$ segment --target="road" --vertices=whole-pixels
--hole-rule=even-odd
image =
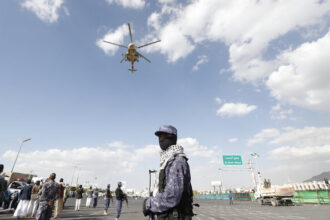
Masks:
[[[299,205],[287,207],[283,207],[261,206],[254,202],[234,202],[234,206],[229,206],[228,201],[218,200],[196,200],[195,202],[199,203],[200,207],[193,210],[198,215],[193,218],[195,220],[260,220],[268,219],[285,220],[329,220],[330,212],[330,205]],[[74,220],[80,219],[93,220],[115,220],[115,207],[110,207],[110,213],[107,217],[103,215],[103,199],[99,199],[99,204],[97,208],[93,208],[87,209],[82,205],[85,204],[85,200],[82,201],[81,211],[77,212],[74,211],[74,199],[70,199],[60,218],[57,219]],[[147,218],[143,216],[141,211],[142,207],[142,200],[129,200],[129,207],[127,208],[125,203],[123,206],[122,216],[119,218],[122,220],[146,220]],[[5,214],[0,215],[0,219],[13,219],[12,215]]]

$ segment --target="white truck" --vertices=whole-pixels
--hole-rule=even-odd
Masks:
[[[293,187],[289,186],[271,186],[270,184],[265,186],[265,184],[262,186],[257,187],[257,189],[255,193],[255,198],[260,205],[270,204],[273,206],[287,205],[291,205],[293,204],[292,199],[294,195],[295,192]]]

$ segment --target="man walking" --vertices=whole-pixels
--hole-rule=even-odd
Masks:
[[[121,188],[122,187],[122,183],[120,182],[118,182],[118,186],[115,192],[116,196],[116,220],[119,220],[119,218],[121,214],[122,205],[123,199],[124,201],[126,196],[123,192]],[[127,200],[126,201],[127,203]]]
[[[63,206],[64,189],[65,189],[63,182],[63,178],[61,178],[58,185],[59,187],[59,197],[56,201],[55,211],[54,215],[54,219],[58,218],[61,212],[62,212]]]
[[[53,172],[43,185],[41,190],[41,194],[39,198],[39,205],[38,210],[36,216],[36,220],[48,220],[50,219],[52,215],[52,211],[54,203],[54,201],[58,198],[59,194],[59,189],[58,184],[55,182],[56,174],[54,173]]]
[[[19,203],[15,211],[13,216],[19,218],[24,218],[28,216],[29,212],[29,204],[30,204],[32,188],[31,181],[29,178],[27,181],[27,185],[25,185],[20,193],[19,199]]]
[[[110,200],[111,198],[113,204],[113,200],[110,189],[110,184],[108,184],[107,187],[105,194],[105,198],[104,209],[104,215],[105,215],[109,214],[107,212],[110,205]]]
[[[79,188],[77,189],[75,197],[76,197],[75,210],[75,211],[79,211],[80,209],[81,201],[83,197],[83,190],[82,185],[79,185]]]
[[[233,194],[231,190],[230,190],[228,195],[229,199],[229,205],[233,205]]]
[[[163,125],[155,134],[159,139],[159,145],[161,149],[160,158],[160,167],[157,173],[156,178],[155,188],[153,192],[153,196],[145,200],[143,204],[143,211],[144,215],[157,216],[157,220],[168,220],[172,219],[181,220],[191,220],[194,214],[192,209],[193,195],[191,184],[190,170],[184,150],[182,146],[177,145],[177,129],[170,125]]]

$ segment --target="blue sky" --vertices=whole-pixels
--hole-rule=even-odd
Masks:
[[[193,175],[193,183],[197,189],[210,189],[210,181],[218,179],[219,158],[221,154],[241,154],[246,163],[251,152],[259,152],[258,166],[262,167],[261,172],[278,183],[303,180],[326,169],[329,164],[330,148],[329,106],[330,82],[328,77],[330,1],[306,0],[302,2],[268,1],[261,3],[253,1],[190,1],[183,3],[172,1],[117,0],[79,1],[52,0],[46,1],[0,1],[0,119],[1,123],[0,148],[5,166],[9,169],[19,146],[17,139],[32,137],[31,141],[26,143],[17,164],[17,171],[27,172],[32,170],[40,175],[45,176],[53,170],[70,180],[74,164],[82,168],[81,181],[87,181],[98,175],[99,184],[121,180],[127,181],[128,187],[141,188],[147,185],[147,169],[157,168],[158,161],[157,152],[157,140],[153,133],[162,124],[172,124],[178,128],[180,141],[189,156]],[[123,47],[118,50],[106,44],[96,44],[100,40],[119,41],[124,45],[128,44],[127,25],[128,21],[132,25],[134,41],[140,44],[160,38],[162,42],[141,50],[153,63],[148,63],[142,60],[134,65],[137,70],[133,75],[128,71],[129,63],[120,63]],[[234,174],[227,172],[223,180],[228,186],[241,186],[239,180],[244,176],[244,185],[252,185],[250,173]],[[89,165],[100,158],[100,164]],[[193,68],[200,59],[198,68]],[[143,177],[137,182],[135,177]]]

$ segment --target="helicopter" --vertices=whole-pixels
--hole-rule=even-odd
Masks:
[[[127,46],[122,45],[118,44],[103,40],[103,42],[128,49],[128,51],[127,52],[122,54],[123,55],[123,59],[119,62],[121,63],[124,61],[129,61],[131,64],[131,69],[127,69],[133,73],[134,72],[138,70],[136,69],[134,69],[134,62],[139,62],[139,58],[141,57],[147,61],[147,62],[151,63],[151,61],[136,50],[139,49],[143,47],[148,46],[152,44],[160,42],[162,40],[158,40],[150,43],[145,44],[141,46],[136,46],[133,42],[133,40],[131,30],[130,23],[128,23],[128,27],[130,36],[130,44]]]

